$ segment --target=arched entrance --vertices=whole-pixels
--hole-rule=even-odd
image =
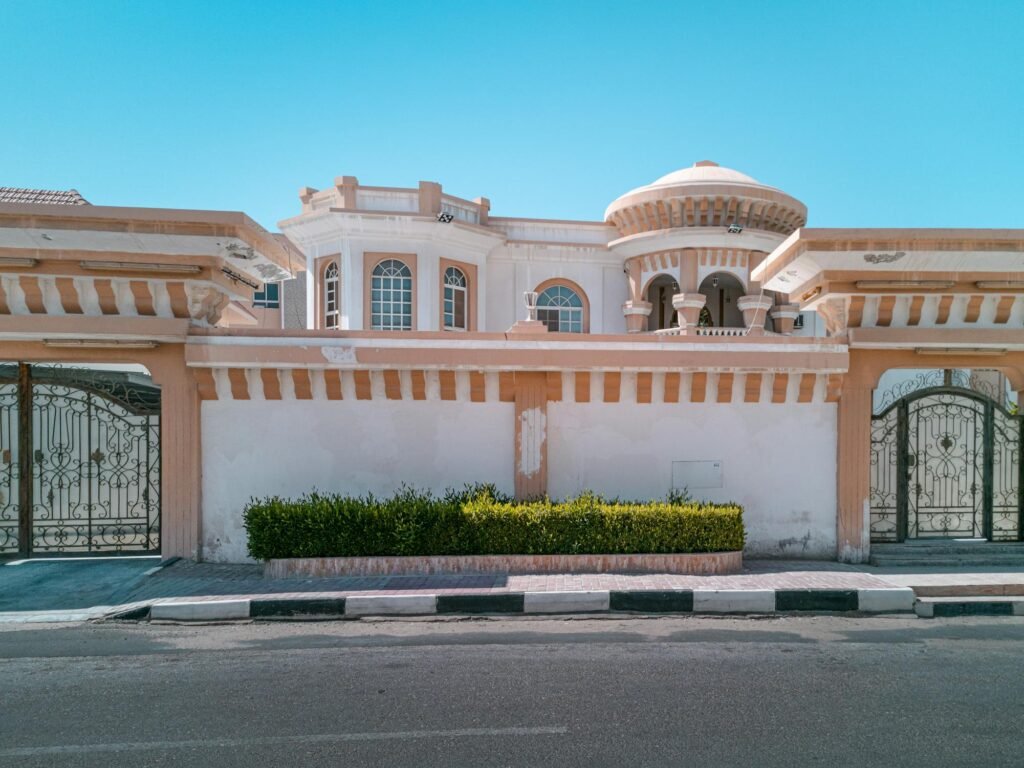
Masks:
[[[675,310],[672,303],[673,296],[679,292],[679,284],[669,275],[662,274],[657,276],[649,283],[646,294],[646,301],[652,304],[652,310],[648,320],[648,330],[655,331],[676,327],[678,324]]]
[[[987,395],[965,387],[945,384],[915,390],[886,405],[871,421],[870,528],[872,542],[888,542],[927,538],[981,538],[997,541],[1024,539],[1022,463],[1022,418]]]
[[[739,328],[744,327],[743,316],[738,306],[738,301],[744,294],[744,289],[740,281],[732,274],[725,272],[716,272],[706,277],[700,284],[699,292],[707,297],[705,317],[709,317],[710,325],[714,327],[728,327]]]
[[[20,363],[0,365],[0,552],[22,555],[159,552],[161,492],[160,390],[145,373]]]

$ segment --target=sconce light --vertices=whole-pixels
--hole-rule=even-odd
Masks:
[[[719,280],[717,276],[713,276],[712,281],[712,286],[716,288],[717,288],[719,284]]]

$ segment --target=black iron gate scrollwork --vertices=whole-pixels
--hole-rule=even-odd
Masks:
[[[994,541],[1024,541],[1024,467],[1022,463],[1022,417],[1007,410],[989,396],[960,386],[935,386],[914,391],[893,402],[871,420],[871,462],[870,529],[872,542],[889,542],[921,538],[982,538]]]
[[[160,390],[142,377],[126,373],[22,364],[0,366],[0,554],[31,555],[158,552],[160,544]]]

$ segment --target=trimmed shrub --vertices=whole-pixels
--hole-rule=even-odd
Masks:
[[[497,494],[491,486],[478,486],[440,497],[406,488],[386,499],[321,494],[315,491],[293,501],[274,497],[251,501],[243,512],[250,556],[261,560],[298,557],[477,555],[500,554],[613,554],[714,552],[742,550],[745,537],[741,507],[734,504],[714,504],[680,500],[641,502],[610,501],[590,493],[562,501],[517,502]]]

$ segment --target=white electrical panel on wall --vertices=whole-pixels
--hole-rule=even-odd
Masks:
[[[722,460],[707,460],[705,461],[678,461],[672,462],[672,486],[674,490],[710,488],[722,488]]]

